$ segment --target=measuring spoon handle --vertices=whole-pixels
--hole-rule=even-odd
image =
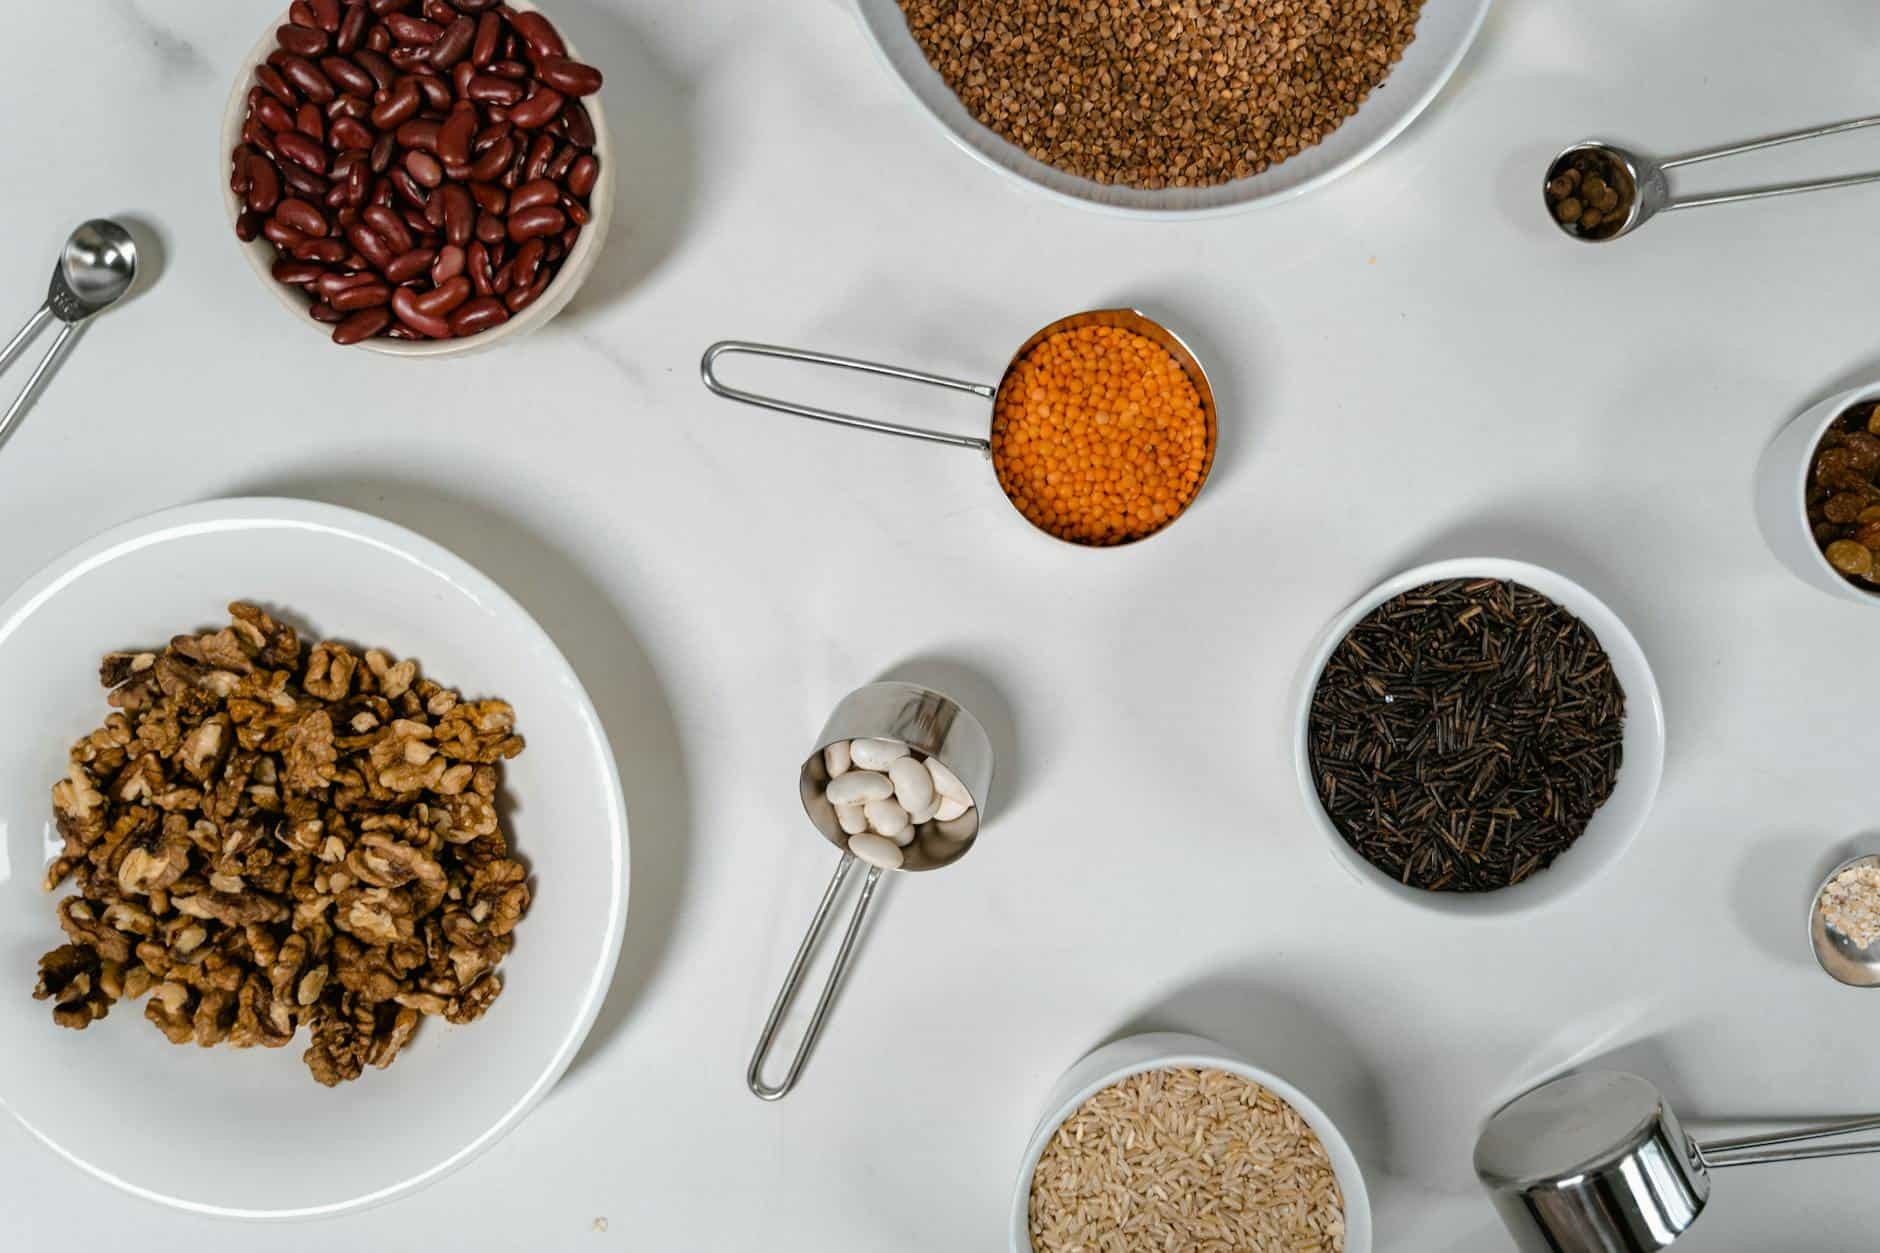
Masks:
[[[1858,185],[1880,181],[1880,171],[1839,177],[1673,199],[1663,206],[1664,211],[1733,203]]]
[[[767,1102],[782,1098],[796,1085],[823,1027],[831,1003],[847,971],[857,939],[883,872],[879,867],[871,867],[845,931],[834,962],[803,1037],[780,1084],[765,1084],[761,1073],[787,1008],[794,1000],[806,970],[843,885],[857,863],[855,856],[845,852],[828,886],[767,1019],[747,1069],[747,1085],[752,1093]]]
[[[815,407],[732,387],[719,378],[716,365],[721,357],[743,354],[842,369],[967,392],[991,402],[996,396],[996,387],[870,361],[798,349],[741,341],[721,341],[708,348],[701,361],[701,377],[706,387],[716,395],[753,406],[847,427],[989,453],[990,445],[986,439],[921,428]]]
[[[1660,162],[1660,168],[1669,169],[1727,157],[1780,145],[1807,140],[1864,128],[1880,124],[1880,114],[1775,135],[1691,153]]]

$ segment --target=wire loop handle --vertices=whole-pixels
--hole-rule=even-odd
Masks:
[[[1867,1154],[1880,1152],[1880,1140],[1843,1145],[1819,1145],[1803,1148],[1777,1148],[1783,1145],[1880,1130],[1880,1117],[1867,1117],[1726,1140],[1697,1144],[1698,1153],[1705,1166],[1715,1169],[1736,1166]]]
[[[1880,114],[1775,135],[1739,143],[1694,152],[1662,161],[1658,165],[1665,170],[1725,158],[1772,147],[1880,125]],[[1673,199],[1664,205],[1665,210],[1700,207],[1816,191],[1880,181],[1880,171],[1860,174]]]
[[[754,1095],[766,1101],[776,1101],[790,1092],[797,1083],[823,1027],[830,1006],[847,970],[862,925],[883,872],[880,867],[870,867],[832,966],[802,1040],[780,1084],[765,1084],[761,1073],[785,1013],[794,1000],[816,944],[823,932],[842,887],[859,860],[852,854],[845,852],[822,898],[764,1026],[746,1073],[747,1086]]]
[[[841,426],[990,453],[990,442],[983,438],[949,433],[815,407],[732,387],[719,378],[716,364],[721,357],[740,354],[778,359],[887,377],[969,393],[987,401],[996,399],[996,387],[871,361],[785,347],[741,341],[720,341],[706,350],[699,367],[704,385],[716,395],[753,406]]]

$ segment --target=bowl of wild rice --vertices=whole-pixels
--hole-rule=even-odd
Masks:
[[[1231,1249],[1283,1253],[1371,1253],[1371,1211],[1362,1174],[1347,1142],[1323,1110],[1295,1087],[1206,1038],[1176,1033],[1134,1035],[1097,1049],[1060,1080],[1026,1152],[1015,1195],[1010,1240],[1011,1253],[1109,1253],[1142,1249]]]
[[[1619,860],[1644,825],[1661,780],[1665,747],[1664,714],[1653,672],[1639,643],[1614,611],[1585,587],[1551,570],[1511,559],[1469,558],[1427,564],[1389,578],[1342,612],[1327,628],[1302,671],[1295,723],[1296,774],[1309,811],[1338,860],[1356,877],[1405,903],[1454,916],[1510,914],[1553,903],[1598,876]]]
[[[1451,77],[1481,28],[1491,0],[1191,0],[1124,6],[1101,0],[854,0],[862,22],[882,60],[927,115],[959,148],[994,170],[1064,201],[1132,216],[1174,218],[1220,215],[1290,198],[1331,181],[1371,157],[1407,128]]]

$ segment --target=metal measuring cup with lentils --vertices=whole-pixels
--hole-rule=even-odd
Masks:
[[[595,129],[580,99],[601,89],[601,71],[573,60],[555,27],[542,14],[489,0],[295,0],[265,62],[256,67],[239,143],[231,154],[231,188],[243,201],[235,232],[245,242],[262,236],[278,249],[272,277],[305,293],[313,319],[334,325],[333,341],[347,345],[377,336],[438,340],[475,334],[501,324],[542,297],[590,219],[589,198],[599,177]]]

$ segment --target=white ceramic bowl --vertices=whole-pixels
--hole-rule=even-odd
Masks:
[[[1809,408],[1785,426],[1759,460],[1756,481],[1756,506],[1758,521],[1767,544],[1784,566],[1806,583],[1844,600],[1871,606],[1880,605],[1880,593],[1864,591],[1849,582],[1829,564],[1815,540],[1806,513],[1806,487],[1816,448],[1824,434],[1848,409],[1860,403],[1880,399],[1880,382],[1874,382],[1840,393]]]
[[[1090,1096],[1137,1073],[1168,1068],[1222,1069],[1261,1085],[1289,1103],[1312,1129],[1325,1148],[1344,1200],[1346,1234],[1345,1253],[1371,1253],[1373,1242],[1370,1202],[1360,1167],[1345,1138],[1322,1109],[1297,1088],[1219,1044],[1202,1037],[1180,1033],[1149,1033],[1126,1038],[1094,1050],[1067,1072],[1052,1091],[1043,1117],[1028,1144],[1018,1178],[1009,1233],[1011,1253],[1033,1253],[1029,1233],[1029,1205],[1033,1175],[1043,1151],[1059,1128]]]
[[[1388,78],[1349,119],[1321,143],[1257,175],[1207,188],[1145,190],[1106,185],[1061,171],[1034,158],[975,119],[928,61],[908,28],[899,0],[855,0],[858,14],[873,45],[891,72],[905,85],[923,112],[961,149],[995,171],[1040,190],[1058,200],[1135,217],[1173,219],[1218,216],[1292,198],[1327,183],[1362,163],[1403,132],[1450,78],[1478,34],[1491,0],[1425,0],[1415,37]]]
[[[400,358],[460,356],[482,351],[541,327],[564,308],[595,268],[611,222],[616,175],[615,155],[598,92],[581,100],[590,115],[596,137],[593,151],[600,164],[600,176],[588,200],[591,217],[548,288],[533,304],[500,325],[472,336],[442,340],[401,340],[380,336],[362,341],[357,347]],[[235,222],[245,206],[229,187],[230,154],[239,143],[255,69],[276,47],[275,29],[289,22],[285,11],[267,24],[234,80],[222,120],[217,176],[232,241],[241,249],[261,284],[296,321],[330,343],[332,327],[309,318],[307,301],[299,292],[274,279],[270,270],[278,253],[264,237],[245,243],[233,238]],[[540,7],[528,0],[508,0],[513,9],[535,12]],[[580,60],[578,51],[562,32],[571,57]]]
[[[1572,580],[1541,567],[1504,558],[1470,558],[1438,562],[1408,570],[1382,583],[1339,615],[1324,632],[1302,672],[1295,714],[1295,773],[1309,812],[1338,860],[1356,877],[1402,902],[1441,913],[1469,916],[1507,914],[1543,906],[1566,896],[1616,862],[1639,832],[1652,807],[1662,775],[1665,739],[1664,718],[1658,687],[1644,653],[1627,627],[1601,600]],[[1313,694],[1331,654],[1355,625],[1378,606],[1400,594],[1435,581],[1460,578],[1509,580],[1532,588],[1572,613],[1591,629],[1607,653],[1626,697],[1622,763],[1613,793],[1593,817],[1584,833],[1548,867],[1518,884],[1494,891],[1470,893],[1434,891],[1406,886],[1367,861],[1347,844],[1323,809],[1314,781],[1309,748],[1309,723]]]
[[[327,1215],[386,1200],[425,1184],[473,1157],[519,1121],[567,1068],[604,998],[622,939],[627,897],[627,833],[623,802],[607,737],[575,674],[540,627],[488,578],[434,543],[368,515],[306,501],[223,500],[168,510],[105,532],[53,563],[0,606],[0,718],[0,1102],[53,1150],[103,1180],[145,1198],[205,1214],[268,1219]],[[47,790],[64,769],[67,747],[107,714],[97,659],[109,649],[160,644],[176,632],[226,623],[225,603],[245,597],[284,614],[295,627],[385,647],[468,694],[500,696],[513,704],[528,748],[504,768],[509,832],[534,881],[534,902],[502,967],[506,988],[482,1020],[459,1028],[430,1018],[391,1067],[330,1090],[316,1085],[302,1062],[306,1033],[282,1049],[172,1047],[142,1015],[142,1004],[121,1002],[82,1032],[55,1026],[48,1003],[31,999],[39,955],[63,942],[42,872],[59,845]]]

